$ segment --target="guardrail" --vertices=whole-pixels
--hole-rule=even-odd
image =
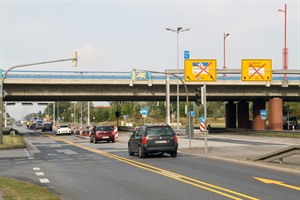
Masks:
[[[261,161],[270,162],[278,159],[280,163],[283,163],[283,158],[291,156],[295,154],[300,154],[300,145],[293,145],[288,147],[287,147],[274,152],[269,153],[265,155],[255,158],[254,161]]]

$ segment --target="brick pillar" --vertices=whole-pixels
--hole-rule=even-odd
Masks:
[[[274,98],[269,100],[269,125],[271,130],[283,130],[283,100],[280,98]]]
[[[236,104],[232,102],[228,102],[226,105],[225,109],[226,115],[226,128],[236,128]]]
[[[261,120],[260,114],[260,110],[265,110],[265,101],[260,99],[258,99],[253,102],[253,129],[256,130],[265,130],[266,128],[266,120]]]
[[[249,103],[246,101],[240,101],[238,104],[238,128],[250,128],[249,117]]]

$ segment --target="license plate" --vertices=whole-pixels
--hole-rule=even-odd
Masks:
[[[109,136],[104,136],[101,138],[105,139],[110,137]]]
[[[163,144],[168,142],[165,140],[161,140],[159,141],[155,141],[155,143],[159,144]]]

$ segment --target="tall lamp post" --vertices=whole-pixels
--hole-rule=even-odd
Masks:
[[[179,68],[179,33],[182,32],[191,30],[188,28],[183,29],[182,27],[177,27],[176,29],[166,28],[167,32],[168,31],[176,32],[177,34],[177,76],[179,76],[179,72],[178,74]],[[177,80],[177,129],[179,129],[179,124],[180,114],[179,110],[180,112],[179,105],[179,80]]]
[[[0,144],[3,144],[3,98],[5,97],[3,87],[5,78],[8,73],[9,72],[14,69],[18,68],[31,66],[38,65],[53,63],[60,62],[68,61],[72,61],[73,62],[73,66],[76,67],[77,65],[77,53],[78,52],[74,51],[72,57],[72,58],[58,60],[42,62],[27,64],[14,66],[8,69],[4,74],[1,79],[0,92]]]
[[[224,46],[223,44],[223,50],[224,56],[223,54],[224,60],[224,62],[223,69],[226,70],[226,39],[229,35],[229,33],[224,33],[223,42]],[[224,72],[223,77],[226,77],[226,75]]]
[[[280,12],[284,12],[284,47],[282,52],[283,56],[283,67],[281,67],[285,70],[289,69],[288,68],[288,63],[287,59],[288,53],[288,49],[286,47],[286,34],[287,24],[286,26],[287,18],[287,4],[285,4],[285,8],[284,10],[280,9],[277,10]],[[288,79],[287,78],[286,74],[284,74],[284,80]]]

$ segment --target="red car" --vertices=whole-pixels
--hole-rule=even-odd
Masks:
[[[98,126],[92,129],[94,130],[90,133],[90,142],[95,144],[99,141],[105,141],[114,143],[115,141],[114,129],[113,126]]]

